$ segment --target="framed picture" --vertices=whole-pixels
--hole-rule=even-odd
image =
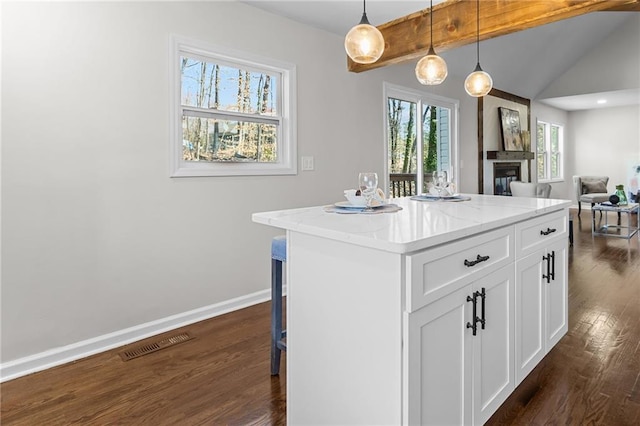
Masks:
[[[500,117],[500,121],[503,143],[503,149],[506,151],[524,151],[521,131],[519,113],[518,111],[502,107],[499,107]]]

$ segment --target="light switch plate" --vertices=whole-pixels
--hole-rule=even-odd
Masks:
[[[313,171],[314,169],[314,157],[310,156],[303,156],[302,158],[301,156],[302,166],[302,171]]]

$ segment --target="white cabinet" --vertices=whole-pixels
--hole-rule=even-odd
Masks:
[[[568,327],[568,300],[567,251],[566,214],[560,213],[544,216],[536,220],[516,225],[516,246],[520,255],[516,263],[515,318],[516,337],[515,342],[515,358],[516,386],[525,378],[567,331]]]
[[[438,300],[411,314],[405,313],[405,319],[408,323],[407,350],[408,359],[405,365],[406,388],[405,409],[409,416],[404,418],[404,424],[415,425],[454,425],[471,424],[472,414],[471,398],[472,392],[472,333],[465,325],[472,320],[471,311],[468,307],[467,297],[472,295],[470,285]]]
[[[548,353],[558,341],[565,335],[568,330],[568,275],[567,266],[568,262],[567,243],[566,238],[562,238],[549,245],[547,252],[552,254],[551,262],[552,274],[548,283],[545,281],[545,306],[546,310],[545,321],[545,349]]]
[[[513,264],[475,282],[474,291],[485,291],[485,307],[481,310],[480,314],[485,323],[483,327],[478,328],[476,336],[473,336],[473,356],[474,360],[473,371],[473,424],[480,425],[486,422],[511,393],[515,388],[514,361],[514,285],[515,277]],[[481,309],[481,301],[478,304]]]
[[[412,313],[404,313],[407,324],[407,358],[405,376],[407,380],[406,423],[413,425],[483,424],[514,389],[513,353],[514,275],[512,263],[471,283]]]
[[[565,201],[475,195],[466,203],[421,203],[408,199],[394,199],[403,209],[390,215],[329,215],[321,207],[281,211],[254,215],[260,223],[287,229],[288,256],[287,271],[287,424],[318,424],[363,425],[375,424],[483,425],[523,378],[567,330],[567,205]],[[556,260],[547,267],[547,255]],[[552,275],[548,283],[541,275]]]
[[[556,212],[500,229],[407,256],[406,265],[407,282],[405,320],[404,407],[404,424],[438,425],[445,424],[480,425],[487,421],[512,392],[567,331],[567,217],[565,212]]]
[[[516,267],[516,281],[515,302],[516,318],[515,322],[516,332],[515,345],[516,379],[518,384],[525,378],[542,359],[545,354],[545,312],[544,308],[545,300],[543,278],[545,262],[543,261],[544,251],[540,250],[517,262]]]

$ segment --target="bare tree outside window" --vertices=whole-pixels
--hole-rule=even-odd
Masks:
[[[172,34],[170,38],[170,141],[169,164],[171,177],[271,175],[297,175],[296,110],[296,65],[256,53],[242,51],[225,46]]]
[[[278,121],[264,122],[255,119],[259,117],[278,117],[277,103],[271,89],[277,84],[277,76],[222,65],[188,57],[182,57],[181,94],[181,105],[188,107],[196,107],[195,111],[188,109],[184,113],[182,122],[183,134],[183,159],[189,161],[209,161],[276,162],[277,158]],[[233,115],[224,113],[230,111]]]
[[[432,172],[440,170],[450,171],[450,123],[451,109],[431,104],[422,101],[418,102],[411,100],[399,99],[389,96],[387,100],[387,126],[389,189],[391,196],[404,196],[413,195],[425,191],[424,184],[430,181]],[[417,191],[418,172],[423,174],[423,190]]]

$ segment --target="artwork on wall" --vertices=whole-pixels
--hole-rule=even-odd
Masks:
[[[523,151],[524,149],[521,132],[519,112],[515,110],[513,110],[503,107],[499,107],[500,115],[500,121],[503,143],[503,149],[506,151]]]

